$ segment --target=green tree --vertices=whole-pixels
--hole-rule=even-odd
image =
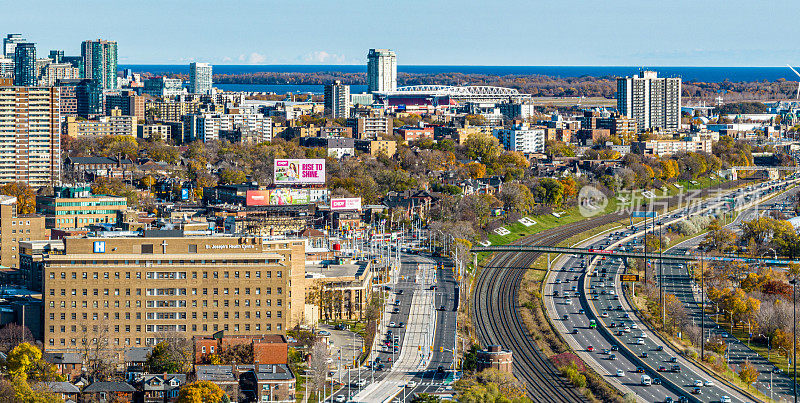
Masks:
[[[437,397],[439,396],[432,395],[425,393],[420,393],[411,400],[411,403],[436,403],[441,402],[441,398]]]
[[[490,134],[486,133],[471,133],[468,137],[464,144],[466,148],[466,153],[469,158],[478,160],[485,165],[492,165],[503,152],[503,148],[499,144],[498,139]]]
[[[42,359],[42,353],[40,349],[29,343],[25,342],[19,344],[9,352],[6,361],[6,372],[14,379],[18,378],[25,380],[29,379],[33,381],[45,381],[60,380],[60,376],[56,373],[56,368]]]
[[[747,359],[739,366],[739,370],[738,374],[740,379],[749,386],[756,382],[758,377],[759,373],[755,366]]]
[[[220,179],[223,184],[238,184],[242,183],[246,181],[246,175],[243,171],[239,170],[228,169],[224,169],[220,175]]]
[[[221,403],[225,394],[221,388],[215,384],[209,381],[197,381],[190,383],[181,388],[177,401],[177,403]]]
[[[169,343],[165,341],[162,341],[155,345],[153,349],[147,356],[146,365],[150,373],[182,373],[184,369],[182,363],[171,354]]]

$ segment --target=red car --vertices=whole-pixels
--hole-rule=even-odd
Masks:
[[[590,345],[586,347],[587,351],[591,352],[594,351],[594,347]]]

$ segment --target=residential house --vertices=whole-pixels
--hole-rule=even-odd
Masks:
[[[49,363],[55,365],[58,374],[65,376],[67,379],[71,380],[81,375],[83,364],[82,355],[78,353],[62,352],[44,352],[43,355],[44,360]]]
[[[131,382],[137,390],[134,394],[136,403],[171,403],[176,401],[182,386],[186,384],[187,375],[183,374],[149,374],[139,373],[132,377]]]
[[[110,403],[119,403],[128,402],[133,403],[133,395],[137,390],[127,382],[115,381],[99,381],[90,384],[84,388],[81,394],[81,400],[85,402]]]
[[[80,389],[76,386],[69,382],[45,382],[44,386],[65,402],[77,402],[79,398],[80,393]]]

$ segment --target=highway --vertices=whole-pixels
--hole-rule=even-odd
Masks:
[[[760,372],[756,386],[763,393],[779,401],[788,401],[792,398],[794,385],[789,375],[781,369],[777,368],[763,357],[759,356],[742,341],[729,336],[727,331],[721,329],[714,321],[714,315],[706,315],[706,322],[705,335],[716,334],[724,337],[728,346],[728,356],[731,367],[736,368],[747,358]],[[676,295],[684,305],[689,315],[698,326],[702,323],[701,318],[699,287],[692,279],[687,266],[664,261],[664,285],[665,293]],[[739,226],[744,221],[748,221],[756,218],[765,211],[759,204],[744,210],[727,227],[737,232],[741,232]],[[704,237],[700,236],[685,241],[667,250],[672,253],[699,253],[695,250]],[[769,205],[781,204],[788,199],[796,197],[798,190],[795,188],[764,202]],[[773,354],[786,353],[773,351]]]
[[[540,253],[498,253],[492,258],[487,266],[482,269],[476,281],[475,288],[472,294],[472,320],[482,347],[498,343],[514,352],[514,374],[526,386],[529,396],[535,401],[584,401],[583,397],[563,379],[530,338],[529,332],[519,315],[518,291],[525,271],[518,268],[528,268]],[[604,216],[594,217],[541,232],[514,242],[515,244],[538,245],[555,245],[564,240],[593,228],[628,218],[627,212],[615,212]],[[725,182],[718,187],[708,188],[697,192],[697,196],[706,196],[720,189],[725,189],[740,185],[741,181]],[[683,196],[673,196],[662,203],[672,206],[687,202]]]
[[[335,393],[334,397],[341,395],[353,402],[386,402],[396,400],[400,401],[419,393],[451,394],[452,388],[444,385],[446,378],[453,378],[456,319],[455,290],[457,286],[451,266],[437,264],[430,256],[401,253],[401,267],[394,277],[395,282],[383,290],[387,298],[385,307],[386,313],[378,331],[379,335],[365,369],[359,372],[354,370],[351,375],[351,385]],[[357,387],[358,379],[365,379],[367,384]]]
[[[736,401],[748,401],[745,397],[733,389],[714,384],[700,387],[700,394],[693,396],[695,380],[713,380],[702,371],[682,359],[677,352],[666,346],[638,319],[623,297],[618,275],[625,270],[621,259],[612,257],[595,259],[596,268],[593,276],[585,276],[587,267],[592,268],[590,259],[576,255],[568,258],[563,266],[549,277],[545,295],[549,312],[553,317],[562,318],[556,327],[593,362],[602,369],[597,371],[610,382],[621,384],[625,390],[635,393],[643,402],[663,402],[668,397],[678,400],[682,397],[688,400],[696,398],[719,401],[722,396],[732,397]],[[589,248],[606,248],[611,241],[629,238],[634,232],[628,230],[617,230],[584,243]],[[641,381],[642,373],[660,381],[663,385],[642,386]],[[597,320],[597,328],[592,329],[589,325],[591,319]],[[680,372],[672,372],[673,365],[679,365]],[[621,376],[617,375],[617,370],[623,371]],[[587,351],[590,345],[594,351]],[[579,297],[574,292],[581,292]],[[577,328],[579,333],[572,333]],[[558,290],[558,296],[553,295]]]

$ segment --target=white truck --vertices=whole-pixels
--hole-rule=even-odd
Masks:
[[[642,375],[641,378],[641,385],[644,386],[649,386],[652,384],[652,380],[650,376],[646,375]]]

